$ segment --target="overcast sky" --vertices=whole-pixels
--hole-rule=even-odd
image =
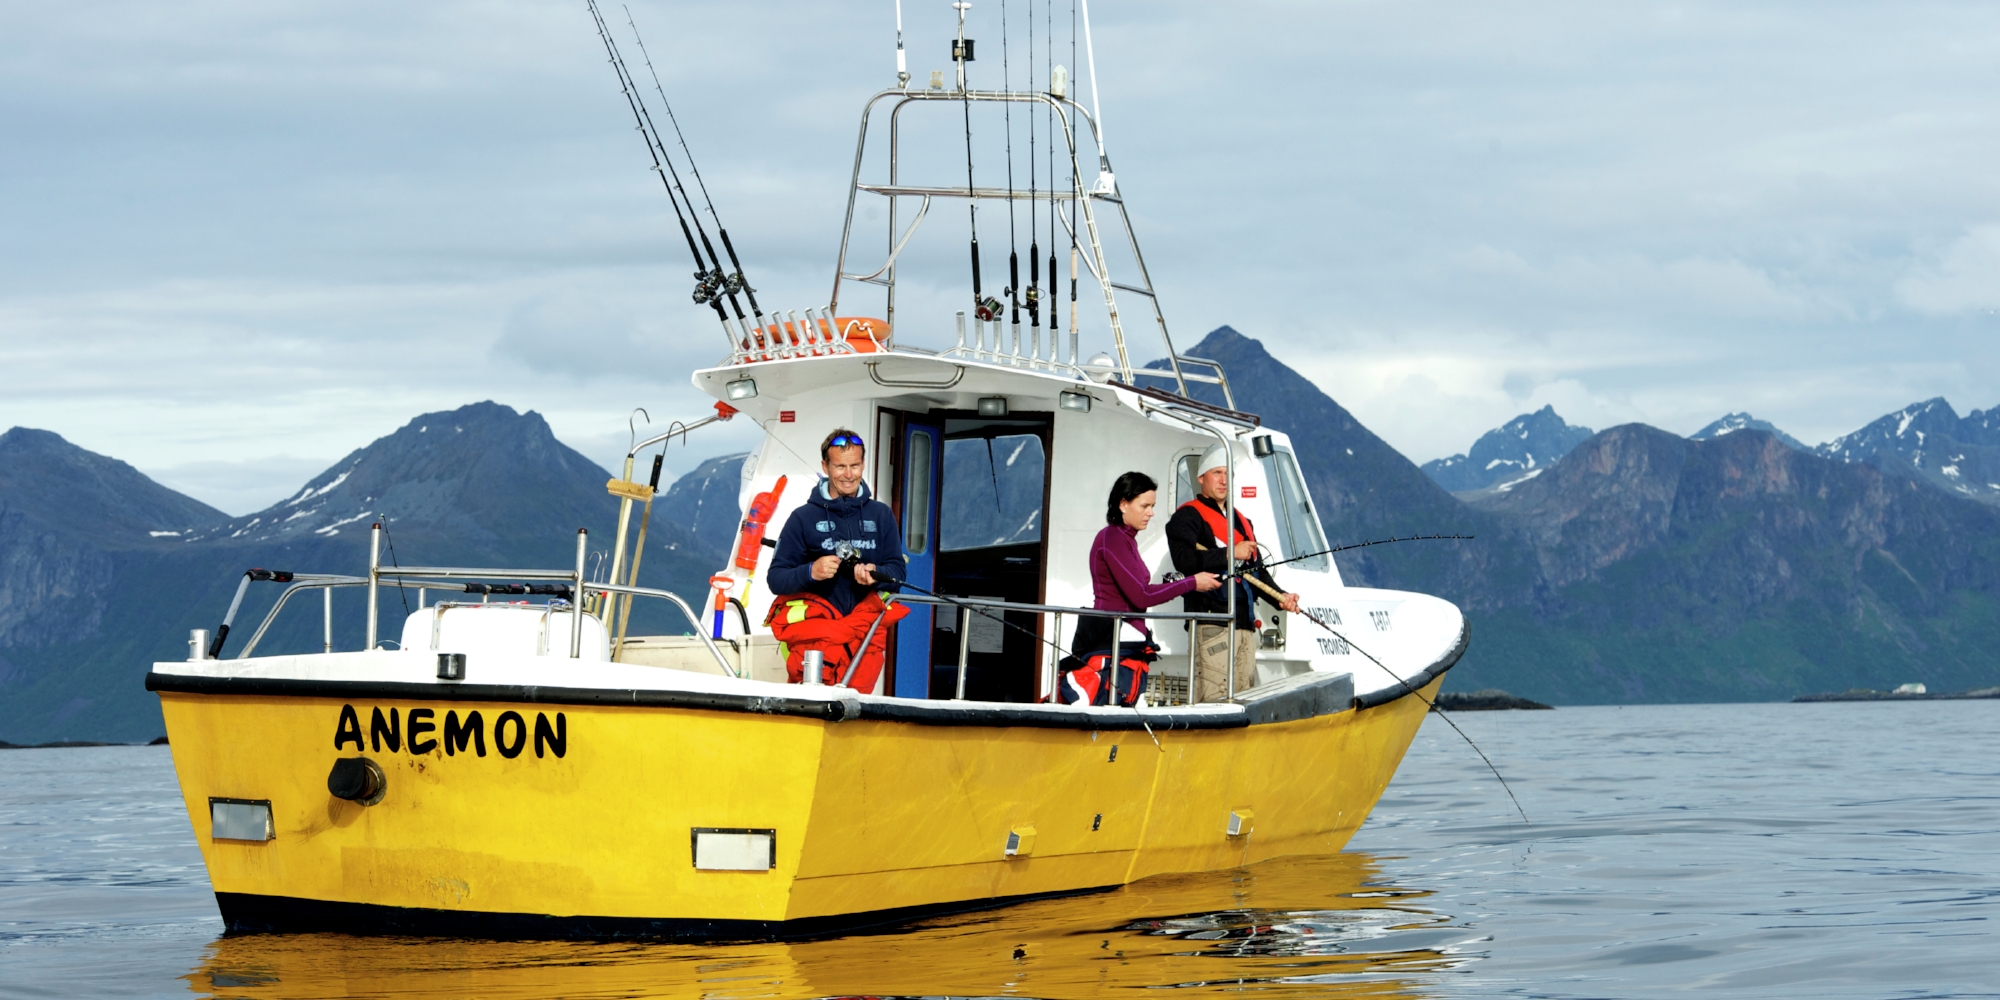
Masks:
[[[1747,410],[1815,443],[1912,401],[1943,395],[1962,412],[2000,404],[1999,6],[1979,3],[1202,3],[1102,0],[1092,10],[1108,150],[1181,346],[1224,322],[1263,342],[1416,462],[1464,450],[1480,432],[1545,403],[1591,428],[1641,420],[1685,435],[1730,410]],[[271,504],[338,457],[422,413],[488,398],[546,415],[561,438],[609,466],[624,451],[626,412],[644,405],[658,422],[707,411],[687,376],[722,353],[713,318],[689,304],[684,248],[582,3],[5,3],[0,50],[0,426],[46,427],[235,514]],[[798,310],[827,302],[861,104],[893,79],[893,4],[645,3],[631,5],[716,201],[765,304]],[[939,204],[911,252],[901,333],[937,344],[966,295],[963,206]],[[949,64],[946,0],[907,0],[906,35],[918,84]],[[1000,4],[981,0],[971,13],[975,86],[998,86]],[[727,427],[669,455],[673,471],[751,443],[752,428]],[[912,127],[938,154],[917,164],[963,170],[960,132]],[[980,183],[1000,183],[1004,130],[979,120]],[[1027,83],[1025,21],[1045,8],[1009,2],[1013,78]],[[1007,214],[995,204],[979,217],[990,269],[1007,247]],[[881,255],[880,213],[864,204],[862,259]],[[1068,0],[1059,0],[1057,61],[1071,65]],[[1156,337],[1135,323],[1134,355],[1157,357]],[[1024,183],[1026,128],[1015,120],[1016,184]],[[1101,325],[1086,325],[1086,352],[1104,346]],[[876,312],[857,295],[841,311]]]

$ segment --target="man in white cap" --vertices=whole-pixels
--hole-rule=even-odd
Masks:
[[[1231,484],[1229,455],[1222,444],[1211,446],[1201,459],[1196,498],[1180,505],[1165,528],[1174,569],[1186,577],[1201,572],[1228,574],[1240,563],[1257,559],[1257,547],[1250,520],[1239,509],[1235,513],[1235,531],[1226,530],[1225,507]],[[1204,703],[1227,700],[1232,690],[1228,633],[1217,623],[1197,623],[1194,633],[1197,701]],[[1269,595],[1240,580],[1231,581],[1236,590],[1235,627],[1234,692],[1241,692],[1255,685],[1255,655],[1258,644],[1254,606],[1258,596],[1273,604]],[[1228,591],[1219,588],[1208,593],[1189,593],[1183,598],[1185,611],[1199,613],[1226,613]],[[1287,612],[1298,612],[1299,595],[1281,591],[1267,569],[1260,567],[1247,572],[1284,597],[1276,605]]]

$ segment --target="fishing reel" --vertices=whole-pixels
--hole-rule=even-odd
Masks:
[[[747,280],[740,270],[726,276],[723,282],[723,289],[729,294],[737,294],[747,291],[754,294],[755,289],[748,286]]]
[[[717,287],[711,283],[709,272],[697,271],[693,273],[697,283],[692,294],[692,301],[697,305],[706,305],[717,298]]]
[[[862,562],[861,552],[848,540],[841,540],[836,545],[834,552],[840,559],[840,563],[835,575],[835,579],[844,579],[853,581],[855,568]]]
[[[975,298],[975,317],[979,320],[985,322],[997,321],[1003,314],[1003,304],[996,298],[987,296],[982,298]]]

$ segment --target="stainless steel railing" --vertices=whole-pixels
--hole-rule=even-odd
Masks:
[[[293,595],[303,590],[320,589],[323,594],[323,652],[332,653],[332,589],[340,587],[368,586],[369,580],[363,577],[316,576],[298,580],[290,585],[279,597],[236,659],[248,659],[279,613]]]
[[[1043,641],[1045,675],[1059,657],[1064,614],[1082,617],[1106,617],[1115,619],[1111,633],[1113,665],[1120,661],[1120,622],[1127,619],[1168,620],[1226,623],[1231,622],[1231,616],[1224,613],[1125,611],[1013,602],[981,597],[935,596],[902,592],[895,597],[901,602],[957,607],[959,646],[954,700],[965,700],[970,646],[970,618],[977,610],[990,609],[1002,615],[1009,611],[1052,615],[1051,638]],[[1196,704],[1199,698],[1195,675],[1197,658],[1191,641],[1188,662],[1188,704]],[[1233,649],[1228,672],[1228,699],[1235,698]]]

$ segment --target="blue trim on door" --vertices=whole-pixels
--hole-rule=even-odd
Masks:
[[[938,541],[943,433],[942,426],[906,421],[902,433],[902,461],[897,486],[903,512],[906,572],[908,581],[927,590],[934,589]],[[933,608],[927,604],[912,604],[911,611],[898,625],[894,695],[901,698],[923,699],[930,697],[930,669]],[[924,516],[921,553],[912,547],[911,516]],[[926,439],[929,443],[927,462],[916,453]],[[911,491],[919,489],[926,491],[928,503],[913,503],[912,499],[923,499]],[[923,482],[912,482],[912,475],[923,472]]]

